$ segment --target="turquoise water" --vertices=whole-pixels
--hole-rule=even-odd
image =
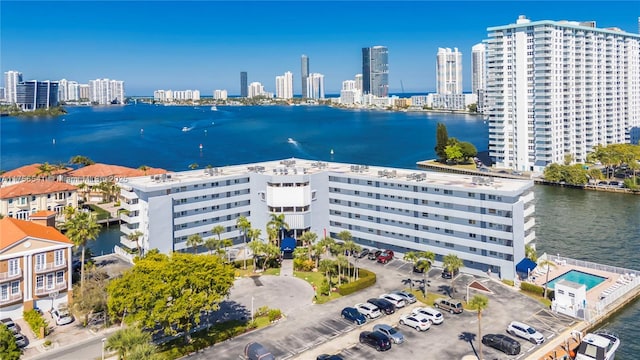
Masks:
[[[560,276],[555,278],[547,283],[549,288],[553,289],[556,282],[564,279],[565,280],[580,284],[586,285],[586,289],[587,291],[603,282],[607,278],[583,272],[576,270],[570,270],[570,271]]]

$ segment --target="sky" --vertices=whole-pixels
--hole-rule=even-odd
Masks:
[[[226,89],[231,96],[240,94],[240,71],[247,71],[249,82],[262,82],[266,91],[275,92],[275,77],[289,71],[293,73],[295,94],[301,94],[300,59],[303,53],[309,57],[310,71],[324,74],[326,94],[339,93],[342,81],[351,79],[362,70],[362,48],[379,45],[389,47],[389,85],[391,93],[432,93],[436,86],[436,55],[438,48],[458,48],[463,58],[463,85],[465,93],[471,91],[471,47],[487,38],[487,27],[513,24],[520,14],[532,20],[594,20],[599,28],[618,27],[627,32],[638,33],[639,1],[323,1],[82,1],[1,1],[0,5],[0,71],[16,70],[22,72],[24,80],[73,80],[82,83],[99,78],[124,80],[126,96],[151,96],[156,89],[199,89],[202,96],[211,96],[215,89]]]

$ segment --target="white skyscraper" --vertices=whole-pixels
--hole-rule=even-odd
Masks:
[[[221,90],[217,89],[219,90],[215,90],[213,95],[215,100],[225,100],[228,98],[228,94],[227,90]]]
[[[479,90],[485,89],[485,81],[486,77],[485,66],[485,45],[481,43],[473,46],[472,49],[472,93],[477,94]]]
[[[362,74],[356,74],[355,77],[355,82],[356,90],[359,90],[361,93],[363,89],[363,78]]]
[[[17,71],[6,71],[5,74],[5,98],[8,103],[17,103],[16,90],[17,84],[23,81],[22,78],[22,73]]]
[[[263,85],[259,82],[251,82],[248,88],[248,97],[251,98],[264,95],[264,89]]]
[[[124,81],[105,79],[89,80],[89,96],[90,101],[101,105],[112,104],[124,104]]]
[[[308,78],[307,85],[308,86],[307,93],[308,97],[314,99],[325,99],[324,84],[324,75],[317,73],[311,73]]]
[[[542,171],[549,163],[563,163],[567,154],[576,162],[584,162],[594,146],[628,142],[632,132],[640,126],[640,35],[627,33],[617,29],[598,29],[593,22],[553,21],[531,21],[521,16],[516,23],[488,28],[487,53],[487,111],[489,126],[489,154],[498,166],[522,170]]]
[[[439,48],[437,55],[437,93],[442,95],[453,94],[462,94],[463,90],[462,77],[462,53],[455,47],[453,51],[449,48]]]
[[[287,71],[284,75],[280,76],[276,76],[276,97],[282,99],[289,99],[293,98],[293,76],[291,72]]]

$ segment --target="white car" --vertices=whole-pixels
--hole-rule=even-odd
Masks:
[[[354,306],[354,307],[363,315],[371,319],[377,318],[381,316],[382,314],[379,308],[376,306],[370,303],[359,303]]]
[[[67,309],[52,309],[51,311],[51,315],[57,325],[65,325],[70,323],[74,320],[72,316],[68,311]]]
[[[414,314],[421,314],[426,316],[433,324],[438,325],[443,323],[444,318],[441,312],[431,307],[418,307],[411,312]]]
[[[408,292],[402,291],[394,291],[390,294],[394,294],[399,296],[403,298],[407,304],[412,304],[416,302],[417,301],[416,297],[412,294]]]
[[[516,321],[512,321],[508,326],[506,331],[510,334],[516,336],[520,337],[529,341],[535,344],[542,344],[545,340],[544,336],[534,328],[526,324]]]
[[[392,303],[393,303],[396,308],[401,308],[405,306],[406,302],[404,298],[396,294],[390,293],[388,294],[384,294],[380,296],[379,297],[379,298],[384,299]]]
[[[401,325],[405,325],[413,328],[419,331],[425,331],[429,329],[431,325],[431,321],[424,315],[420,314],[407,314],[409,315],[404,315],[400,318],[399,322]]]

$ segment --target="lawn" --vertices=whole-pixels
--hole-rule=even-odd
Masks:
[[[280,268],[269,268],[264,271],[263,272],[261,268],[256,272],[252,264],[248,262],[247,265],[247,269],[245,270],[241,268],[235,270],[235,276],[238,277],[254,276],[267,275],[272,275],[279,276],[280,274]]]
[[[304,280],[308,282],[313,286],[316,291],[316,297],[315,302],[318,304],[322,304],[335,299],[336,299],[342,296],[336,292],[331,292],[330,296],[321,295],[318,290],[320,286],[325,278],[324,274],[320,272],[308,272],[294,271],[294,276]],[[334,286],[337,284],[337,277],[332,277],[331,279]]]
[[[96,215],[96,219],[99,220],[104,220],[109,218],[110,216],[109,212],[94,204],[88,204],[92,212]]]

